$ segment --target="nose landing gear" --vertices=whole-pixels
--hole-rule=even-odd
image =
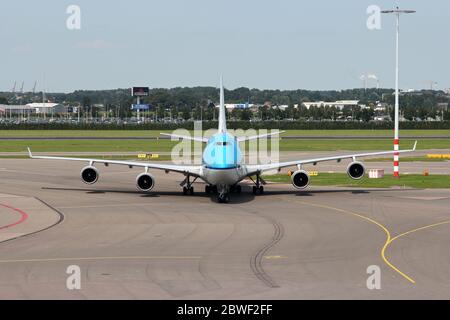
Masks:
[[[217,198],[219,203],[227,203],[230,201],[229,190],[229,186],[225,185],[219,185],[218,187],[217,185],[218,193],[218,198]]]
[[[221,203],[228,203],[230,201],[230,197],[228,193],[223,193],[218,195],[218,202]]]

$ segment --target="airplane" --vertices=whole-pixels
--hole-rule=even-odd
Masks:
[[[308,173],[302,166],[306,164],[315,164],[326,161],[340,161],[345,158],[353,160],[347,167],[347,174],[353,179],[361,179],[365,173],[365,166],[356,159],[371,156],[411,152],[416,150],[417,140],[412,149],[407,150],[374,152],[304,159],[276,163],[260,164],[245,164],[240,150],[239,143],[248,140],[265,138],[282,132],[275,132],[252,136],[235,137],[227,131],[223,82],[221,76],[220,81],[220,100],[218,124],[218,131],[210,137],[194,137],[172,134],[163,134],[178,139],[185,139],[199,141],[206,144],[203,152],[201,165],[186,165],[164,164],[140,161],[127,161],[48,156],[35,156],[28,147],[29,157],[33,159],[43,159],[88,162],[88,165],[81,170],[81,180],[87,184],[94,184],[99,179],[99,173],[94,163],[102,163],[106,166],[110,165],[122,165],[130,167],[142,167],[145,171],[136,177],[136,185],[139,190],[145,192],[152,190],[155,185],[155,179],[148,169],[162,170],[167,173],[172,172],[183,174],[185,178],[180,185],[183,189],[183,194],[188,195],[194,194],[193,183],[199,178],[206,183],[205,190],[206,194],[217,193],[217,199],[219,203],[229,203],[231,192],[241,193],[241,183],[244,179],[249,178],[253,183],[253,194],[263,194],[265,182],[261,177],[261,173],[273,170],[279,171],[283,168],[296,166],[297,170],[290,173],[292,185],[298,189],[304,189],[310,184],[310,178]]]

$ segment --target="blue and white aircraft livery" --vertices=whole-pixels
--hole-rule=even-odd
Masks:
[[[285,167],[298,167],[291,175],[292,185],[299,190],[305,188],[309,185],[310,179],[308,173],[303,168],[304,164],[316,164],[323,161],[340,161],[345,158],[353,161],[348,165],[347,172],[352,179],[361,179],[364,175],[365,169],[362,163],[356,159],[369,156],[394,154],[396,152],[402,153],[415,151],[417,140],[412,150],[388,151],[344,155],[307,159],[265,164],[245,164],[242,155],[239,145],[240,142],[255,139],[261,139],[281,132],[242,137],[235,137],[227,131],[222,78],[220,78],[220,102],[218,128],[218,132],[209,138],[203,137],[194,137],[171,134],[164,134],[174,138],[200,141],[206,144],[203,152],[201,165],[186,165],[164,164],[140,161],[126,161],[95,159],[48,156],[34,156],[28,148],[30,158],[37,159],[63,160],[88,162],[88,166],[84,167],[81,172],[81,179],[88,184],[93,184],[98,180],[99,172],[94,166],[95,163],[102,163],[106,166],[110,164],[134,167],[141,167],[145,170],[136,178],[136,184],[138,189],[145,192],[150,191],[155,185],[155,179],[148,169],[163,170],[167,173],[171,171],[182,174],[186,177],[181,184],[184,194],[192,195],[194,191],[193,184],[198,178],[206,182],[205,193],[216,193],[218,202],[224,203],[229,202],[231,192],[241,193],[240,182],[248,177],[254,183],[253,194],[263,194],[265,181],[261,177],[262,173],[271,170],[279,170]]]

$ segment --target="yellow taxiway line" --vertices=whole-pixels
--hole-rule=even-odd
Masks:
[[[411,283],[414,284],[417,282],[390,262],[386,256],[386,251],[390,244],[396,240],[402,237],[418,231],[450,223],[450,220],[440,222],[424,226],[407,231],[398,235],[394,237],[391,236],[391,233],[387,227],[381,223],[373,219],[361,214],[351,211],[331,206],[313,203],[301,201],[295,201],[302,204],[331,210],[351,215],[360,218],[378,226],[386,235],[386,240],[380,252],[380,255],[382,259],[388,266],[399,274]]]

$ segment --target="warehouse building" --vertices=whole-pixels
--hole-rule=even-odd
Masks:
[[[29,108],[35,109],[36,114],[58,114],[67,113],[68,109],[64,105],[56,103],[30,103],[25,106],[31,107]]]
[[[339,100],[341,101],[329,102],[322,101],[310,102],[303,102],[303,105],[308,109],[312,106],[318,107],[327,106],[331,107],[335,107],[342,110],[345,106],[352,107],[358,106],[362,107],[366,106],[360,105],[359,104],[359,100]]]
[[[37,111],[34,109],[26,105],[8,105],[0,104],[0,115],[8,117],[9,116],[23,116],[33,114]]]
[[[63,104],[51,103],[31,103],[24,105],[10,105],[0,104],[0,116],[5,117],[15,117],[20,116],[24,117],[32,115],[47,114],[51,114],[55,115],[66,114],[68,111],[68,107],[61,105]]]

